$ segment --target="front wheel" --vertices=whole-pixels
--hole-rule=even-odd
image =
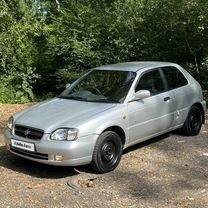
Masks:
[[[186,135],[189,136],[193,136],[197,135],[200,131],[203,121],[203,114],[202,110],[198,107],[196,106],[192,106],[189,112],[185,122],[182,128],[182,132]]]
[[[110,131],[105,131],[107,132],[103,132],[99,137],[97,141],[94,149],[92,161],[91,165],[93,169],[101,173],[103,173],[111,171],[115,169],[118,165],[120,161],[122,153],[122,143],[120,138],[119,135],[114,132]]]

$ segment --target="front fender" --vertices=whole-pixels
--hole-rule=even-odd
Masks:
[[[114,121],[110,121],[112,122],[106,122],[96,128],[98,129],[95,130],[95,134],[98,134],[99,135],[107,129],[111,128],[112,127],[117,127],[121,128],[124,132],[125,136],[125,146],[128,143],[129,139],[129,135],[127,131],[126,132],[126,128],[125,123]]]

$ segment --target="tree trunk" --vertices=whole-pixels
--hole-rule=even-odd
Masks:
[[[60,5],[59,0],[55,0],[57,5],[57,8],[60,9]]]

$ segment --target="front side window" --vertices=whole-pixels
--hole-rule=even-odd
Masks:
[[[136,87],[135,92],[139,91],[140,90],[149,90],[151,93],[151,95],[155,95],[165,91],[165,89],[163,81],[160,74],[160,72],[157,68],[157,70],[149,71],[142,75]]]
[[[170,90],[174,89],[188,84],[188,82],[186,78],[184,76],[177,68],[173,67],[163,67],[162,69],[166,79],[169,91]]]
[[[136,76],[135,72],[126,71],[104,70],[92,70],[87,74],[82,77],[78,80],[71,86],[64,91],[58,98],[72,99],[88,101],[95,102],[111,102],[120,103],[124,101],[127,94]]]

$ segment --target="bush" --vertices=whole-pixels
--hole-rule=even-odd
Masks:
[[[36,45],[34,40],[41,35],[42,28],[41,27],[42,23],[36,20],[30,15],[26,12],[27,8],[23,7],[27,5],[25,2],[21,0],[18,5],[16,1],[17,11],[16,16],[13,10],[8,6],[13,4],[8,4],[3,1],[0,4],[1,11],[0,16],[0,20],[5,18],[5,12],[9,20],[8,22],[4,22],[6,25],[3,30],[0,31],[0,72],[1,89],[0,98],[0,102],[7,102],[12,103],[21,102],[19,103],[29,102],[33,101],[34,97],[32,89],[34,84],[40,76],[37,74],[35,65],[37,53]],[[22,14],[18,13],[21,9]],[[28,14],[27,18],[24,17]],[[18,6],[22,6],[19,9]]]
[[[32,70],[28,69],[27,73],[19,73],[7,76],[4,76],[0,78],[0,103],[23,103],[30,102],[34,100],[34,96],[32,90],[32,86],[31,84],[35,82],[38,77],[36,73],[35,75]]]
[[[25,102],[34,100],[34,94],[39,97],[47,95],[56,95],[64,88],[66,83],[72,83],[84,70],[104,64],[131,61],[154,60],[175,62],[180,64],[185,63],[189,71],[201,84],[203,89],[208,89],[208,57],[208,38],[207,34],[208,0],[201,0],[199,4],[195,1],[185,0],[182,2],[163,0],[140,1],[136,0],[116,0],[110,1],[106,0],[94,1],[89,0],[71,1],[61,0],[61,9],[57,9],[56,1],[39,1],[17,0],[10,1],[2,0],[0,4],[0,82],[1,80],[0,99],[4,102]]]

